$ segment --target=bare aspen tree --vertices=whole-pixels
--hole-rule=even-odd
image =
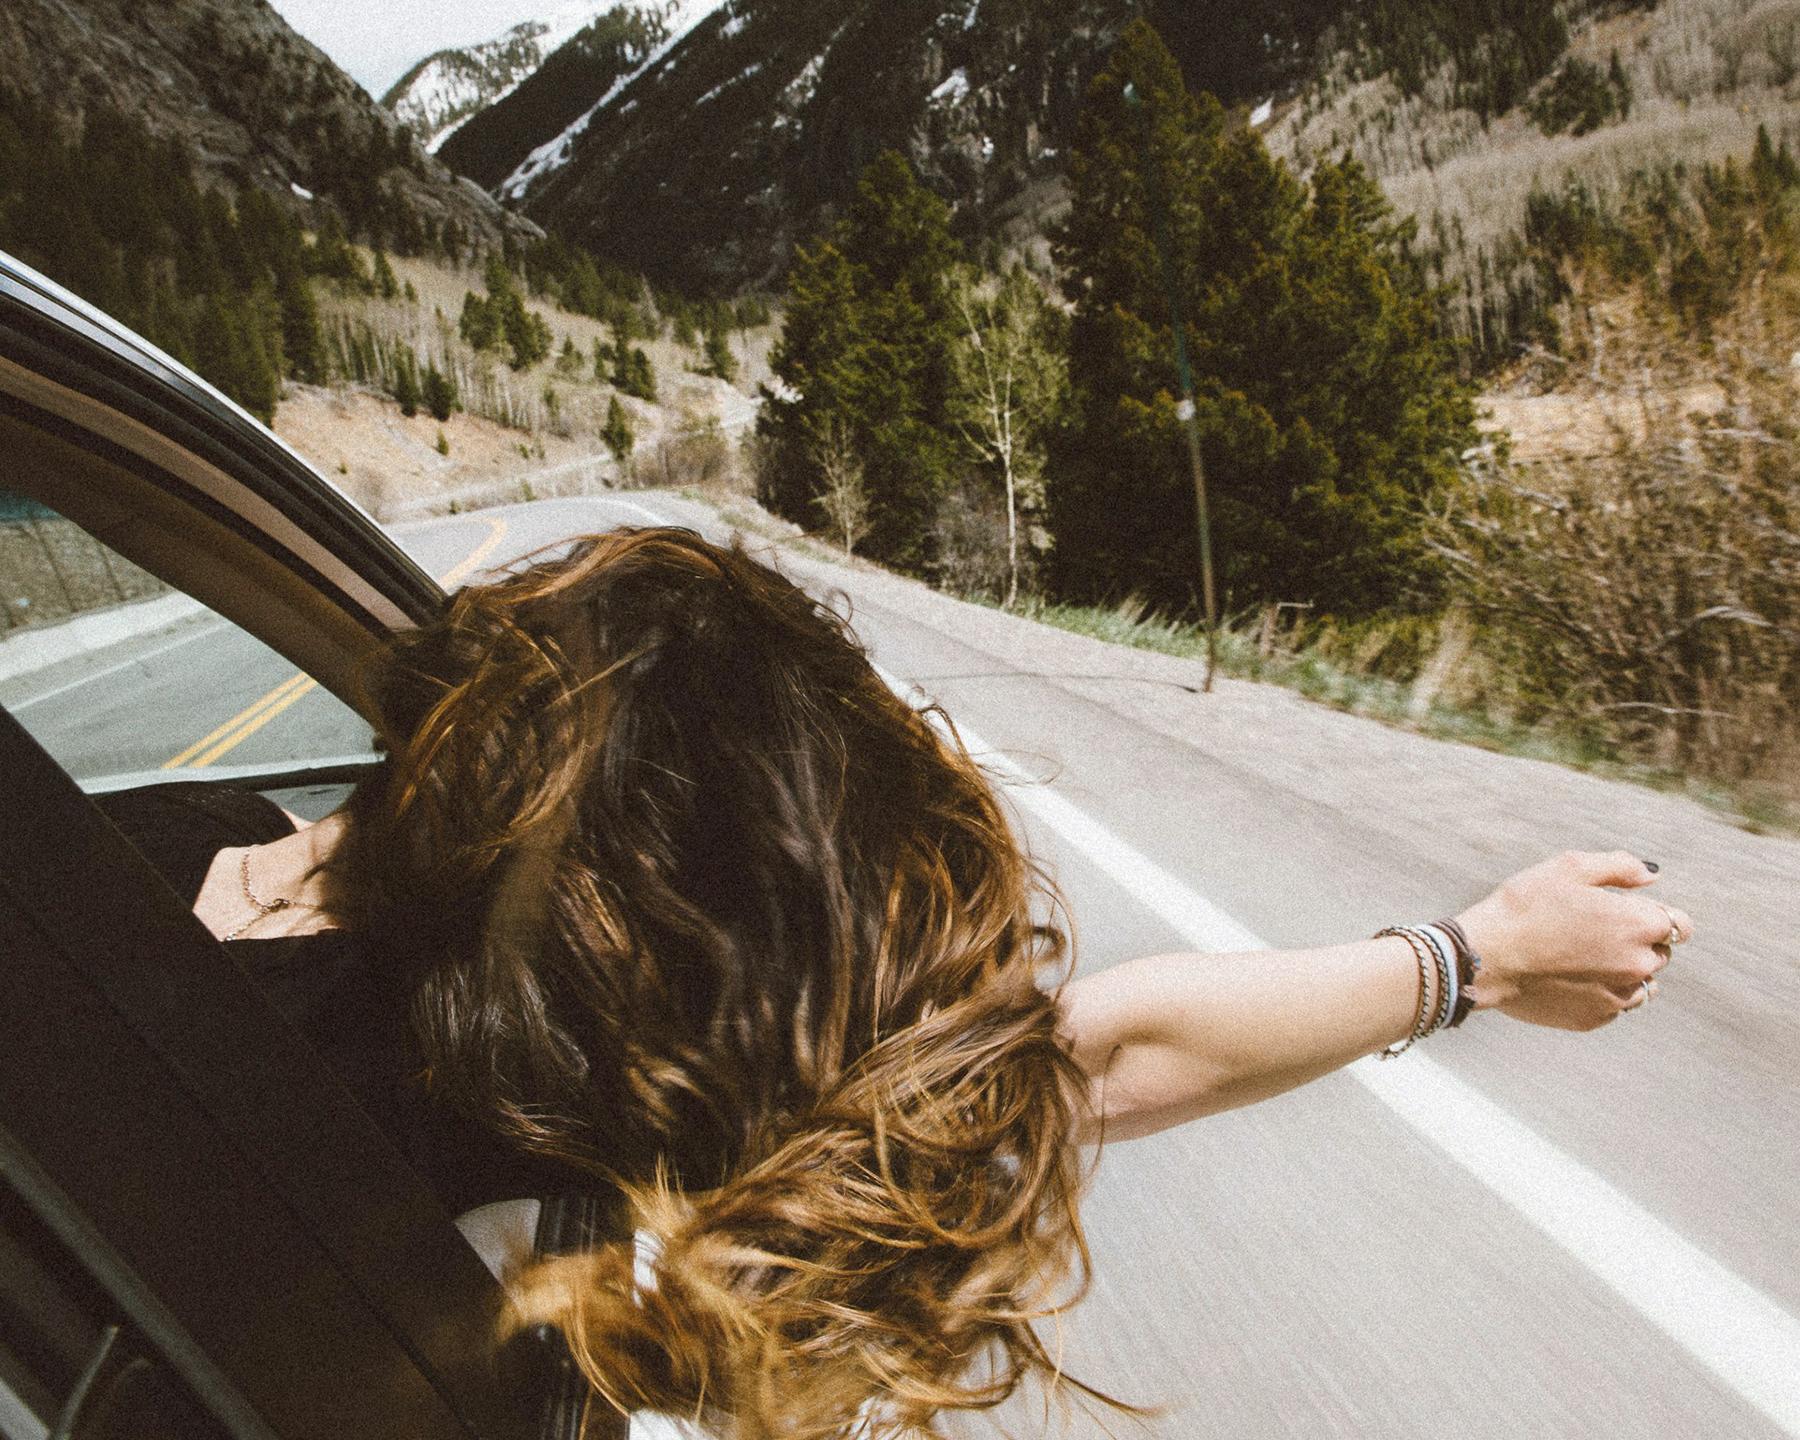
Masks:
[[[819,473],[819,487],[812,502],[825,513],[828,525],[838,534],[846,557],[854,553],[855,546],[869,533],[871,508],[865,468],[848,427],[837,416],[823,416],[813,427],[810,455]]]
[[[961,333],[953,357],[954,392],[951,404],[959,432],[978,459],[997,468],[1004,483],[1008,538],[1008,586],[1004,604],[1009,609],[1016,603],[1020,577],[1019,520],[1022,501],[1035,507],[1041,500],[1046,435],[1068,389],[1068,366],[1054,333],[1055,316],[1035,278],[1017,264],[1002,277],[983,277],[964,271],[955,278],[951,291]]]

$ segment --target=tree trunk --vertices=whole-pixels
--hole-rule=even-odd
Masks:
[[[1009,453],[1005,459],[1005,474],[1007,506],[1009,557],[1009,579],[1008,590],[1003,608],[1011,610],[1017,601],[1019,570],[1014,476],[1011,458]]]

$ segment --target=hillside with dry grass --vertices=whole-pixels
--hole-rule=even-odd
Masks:
[[[1568,52],[1554,73],[1538,83],[1524,102],[1491,117],[1457,103],[1455,72],[1444,65],[1409,92],[1393,72],[1366,79],[1349,51],[1278,111],[1265,135],[1269,146],[1300,170],[1348,149],[1375,174],[1398,209],[1418,220],[1420,255],[1434,277],[1452,291],[1445,317],[1481,363],[1494,363],[1530,341],[1548,295],[1523,231],[1533,191],[1559,191],[1571,176],[1601,197],[1617,196],[1639,173],[1674,164],[1692,167],[1748,155],[1762,126],[1778,141],[1800,137],[1800,5],[1791,0],[1665,0],[1653,8],[1607,6],[1572,25]],[[1609,102],[1547,115],[1556,91],[1580,88],[1570,77],[1586,74],[1596,87],[1617,76]]]
[[[476,348],[462,334],[457,320],[468,298],[485,288],[481,270],[417,258],[379,257],[365,251],[360,258],[373,277],[385,265],[393,284],[322,281],[315,288],[331,379],[324,385],[288,384],[275,413],[274,428],[364,506],[386,519],[595,489],[654,484],[705,489],[731,488],[742,474],[741,444],[755,416],[754,389],[768,375],[769,327],[734,332],[727,340],[738,371],[734,382],[700,372],[707,360],[701,336],[685,344],[646,293],[630,324],[657,380],[654,401],[625,393],[596,370],[595,353],[611,354],[616,327],[532,295],[523,301],[550,337],[548,356],[517,368],[504,355]],[[441,420],[419,402],[407,416],[398,395],[402,367],[436,368],[448,378],[457,402]],[[615,404],[625,417],[629,442],[608,444],[608,420]]]

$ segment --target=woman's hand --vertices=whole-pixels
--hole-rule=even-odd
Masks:
[[[1484,962],[1474,989],[1477,1008],[1494,1008],[1526,1022],[1572,1030],[1591,1030],[1646,1002],[1656,989],[1654,977],[1668,962],[1672,945],[1690,938],[1694,926],[1686,913],[1636,892],[1655,882],[1656,872],[1639,858],[1623,852],[1567,852],[1513,876],[1483,900],[1457,917]]]
[[[1415,1022],[1420,976],[1414,951],[1404,937],[1388,936],[1319,950],[1222,955],[1179,953],[1143,957],[1068,983],[1061,995],[1064,1038],[1091,1078],[1094,1121],[1083,1138],[1127,1139],[1284,1092],[1405,1039]],[[1672,944],[1688,938],[1693,926],[1684,913],[1634,893],[1651,883],[1655,874],[1643,861],[1626,854],[1569,853],[1523,871],[1457,918],[1484,961],[1474,987],[1475,1003],[1533,1023],[1577,1030],[1592,1030],[1644,1002]]]

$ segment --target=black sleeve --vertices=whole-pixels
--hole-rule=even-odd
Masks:
[[[189,905],[196,900],[212,860],[222,848],[265,844],[295,832],[295,824],[278,805],[254,791],[223,783],[179,782],[149,786],[92,797],[97,805]]]

